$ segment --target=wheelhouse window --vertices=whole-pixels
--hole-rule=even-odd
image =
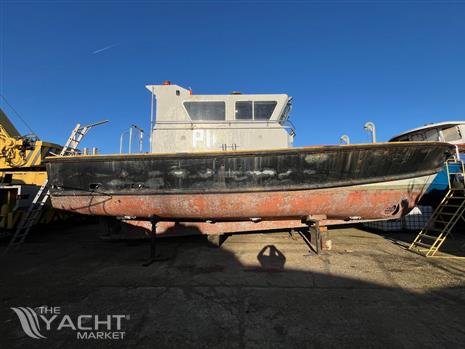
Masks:
[[[277,104],[277,101],[238,101],[235,105],[235,116],[236,120],[269,120],[271,117]]]
[[[253,119],[253,102],[251,101],[239,101],[241,102],[236,102],[236,107],[235,112],[236,116],[235,116],[237,120],[249,120]]]
[[[291,102],[289,100],[282,114],[281,115],[279,120],[282,122],[284,122],[288,120],[289,116],[292,106]]]
[[[450,128],[444,129],[442,130],[443,138],[444,136],[444,141],[449,142],[462,140],[462,135],[460,131],[459,127],[455,126]]]
[[[277,102],[275,101],[268,101],[260,102],[262,101],[257,101],[255,102],[254,103],[254,119],[257,120],[269,120],[276,106]]]
[[[427,141],[427,136],[425,134],[421,133],[417,134],[415,134],[411,135],[404,140],[401,141]]]
[[[218,121],[225,120],[225,102],[216,101],[214,102],[184,102],[184,105],[189,115],[192,120],[207,121]]]

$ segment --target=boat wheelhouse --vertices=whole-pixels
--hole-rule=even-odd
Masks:
[[[145,87],[152,93],[152,101],[156,98],[156,120],[152,117],[151,153],[197,152],[229,150],[240,150],[284,148],[292,148],[295,132],[289,118],[293,99],[286,94],[242,94],[235,92],[229,95],[193,95],[192,91],[167,82],[163,85],[149,85]]]

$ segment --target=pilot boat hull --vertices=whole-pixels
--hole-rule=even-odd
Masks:
[[[259,151],[176,154],[155,154],[63,157],[49,158],[47,165],[53,207],[60,209],[90,215],[130,217],[137,219],[145,219],[155,216],[162,220],[183,221],[227,221],[293,219],[311,216],[320,216],[330,220],[364,220],[397,218],[407,213],[413,208],[442,166],[447,157],[454,152],[454,147],[445,143],[384,143],[368,145],[328,146]]]

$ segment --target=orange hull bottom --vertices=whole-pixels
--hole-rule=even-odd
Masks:
[[[355,189],[335,188],[324,190],[315,190],[221,194],[134,195],[97,196],[58,196],[52,197],[52,203],[55,208],[88,215],[112,216],[123,217],[128,216],[140,219],[144,219],[156,216],[162,220],[183,221],[249,221],[253,219],[269,220],[284,219],[298,219],[309,216],[323,216],[330,220],[337,220],[341,221],[354,220],[392,219],[401,217],[410,211],[417,203],[423,192],[423,188],[414,188],[388,189],[371,188]]]

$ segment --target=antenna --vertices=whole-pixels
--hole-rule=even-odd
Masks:
[[[154,118],[154,90],[152,85],[151,92],[151,110],[150,121],[149,140],[149,149],[151,153],[152,151],[152,143]]]

